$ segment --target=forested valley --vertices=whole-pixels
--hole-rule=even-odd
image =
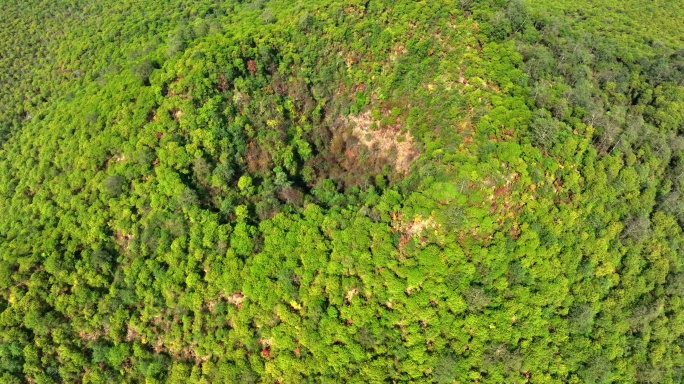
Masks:
[[[95,0],[0,0],[0,309],[0,383],[343,383],[684,383],[684,23],[684,3],[674,1],[504,0],[381,1]]]

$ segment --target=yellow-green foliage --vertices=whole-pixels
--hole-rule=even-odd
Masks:
[[[610,3],[580,2],[585,19],[559,11],[571,3],[553,2],[545,12],[540,5],[511,1],[212,1],[29,1],[3,4],[0,49],[0,125],[0,381],[4,383],[115,382],[186,383],[415,382],[541,383],[684,382],[684,233],[684,139],[684,56],[675,50],[682,35],[655,5],[621,4],[624,14],[610,11]],[[621,34],[636,21],[652,18],[662,24]],[[664,4],[672,15],[684,16],[674,3]],[[400,155],[411,161],[407,171],[396,163]]]
[[[676,49],[680,49],[684,43],[684,25],[681,21],[681,16],[684,11],[684,3],[678,1],[658,0],[645,2],[636,0],[619,1],[615,0],[599,1],[548,0],[524,0],[532,10],[546,13],[550,15],[563,15],[574,28],[586,30],[592,33],[597,33],[604,37],[608,38],[621,47],[639,51],[643,54],[648,54],[649,47],[663,45]]]

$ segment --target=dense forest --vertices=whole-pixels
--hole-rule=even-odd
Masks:
[[[0,319],[0,383],[340,383],[426,382],[452,383],[684,383],[684,25],[684,4],[674,1],[505,0],[381,1],[93,0],[0,0]]]

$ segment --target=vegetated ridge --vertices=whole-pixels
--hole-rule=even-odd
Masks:
[[[0,369],[2,383],[119,382],[181,383],[266,382],[608,383],[613,382],[675,383],[684,381],[684,249],[684,166],[684,53],[677,24],[680,7],[669,3],[670,14],[630,1],[625,4],[554,1],[545,3],[510,1],[309,1],[59,1],[27,1],[2,4],[0,34]],[[636,16],[660,21],[631,29]]]

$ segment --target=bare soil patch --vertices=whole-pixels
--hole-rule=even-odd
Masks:
[[[349,121],[354,124],[352,134],[372,152],[386,158],[396,171],[406,173],[408,172],[411,161],[417,156],[417,152],[414,148],[414,140],[409,132],[401,132],[401,124],[398,118],[396,124],[387,126],[382,126],[380,121],[373,118],[369,111],[359,115],[349,117]]]

